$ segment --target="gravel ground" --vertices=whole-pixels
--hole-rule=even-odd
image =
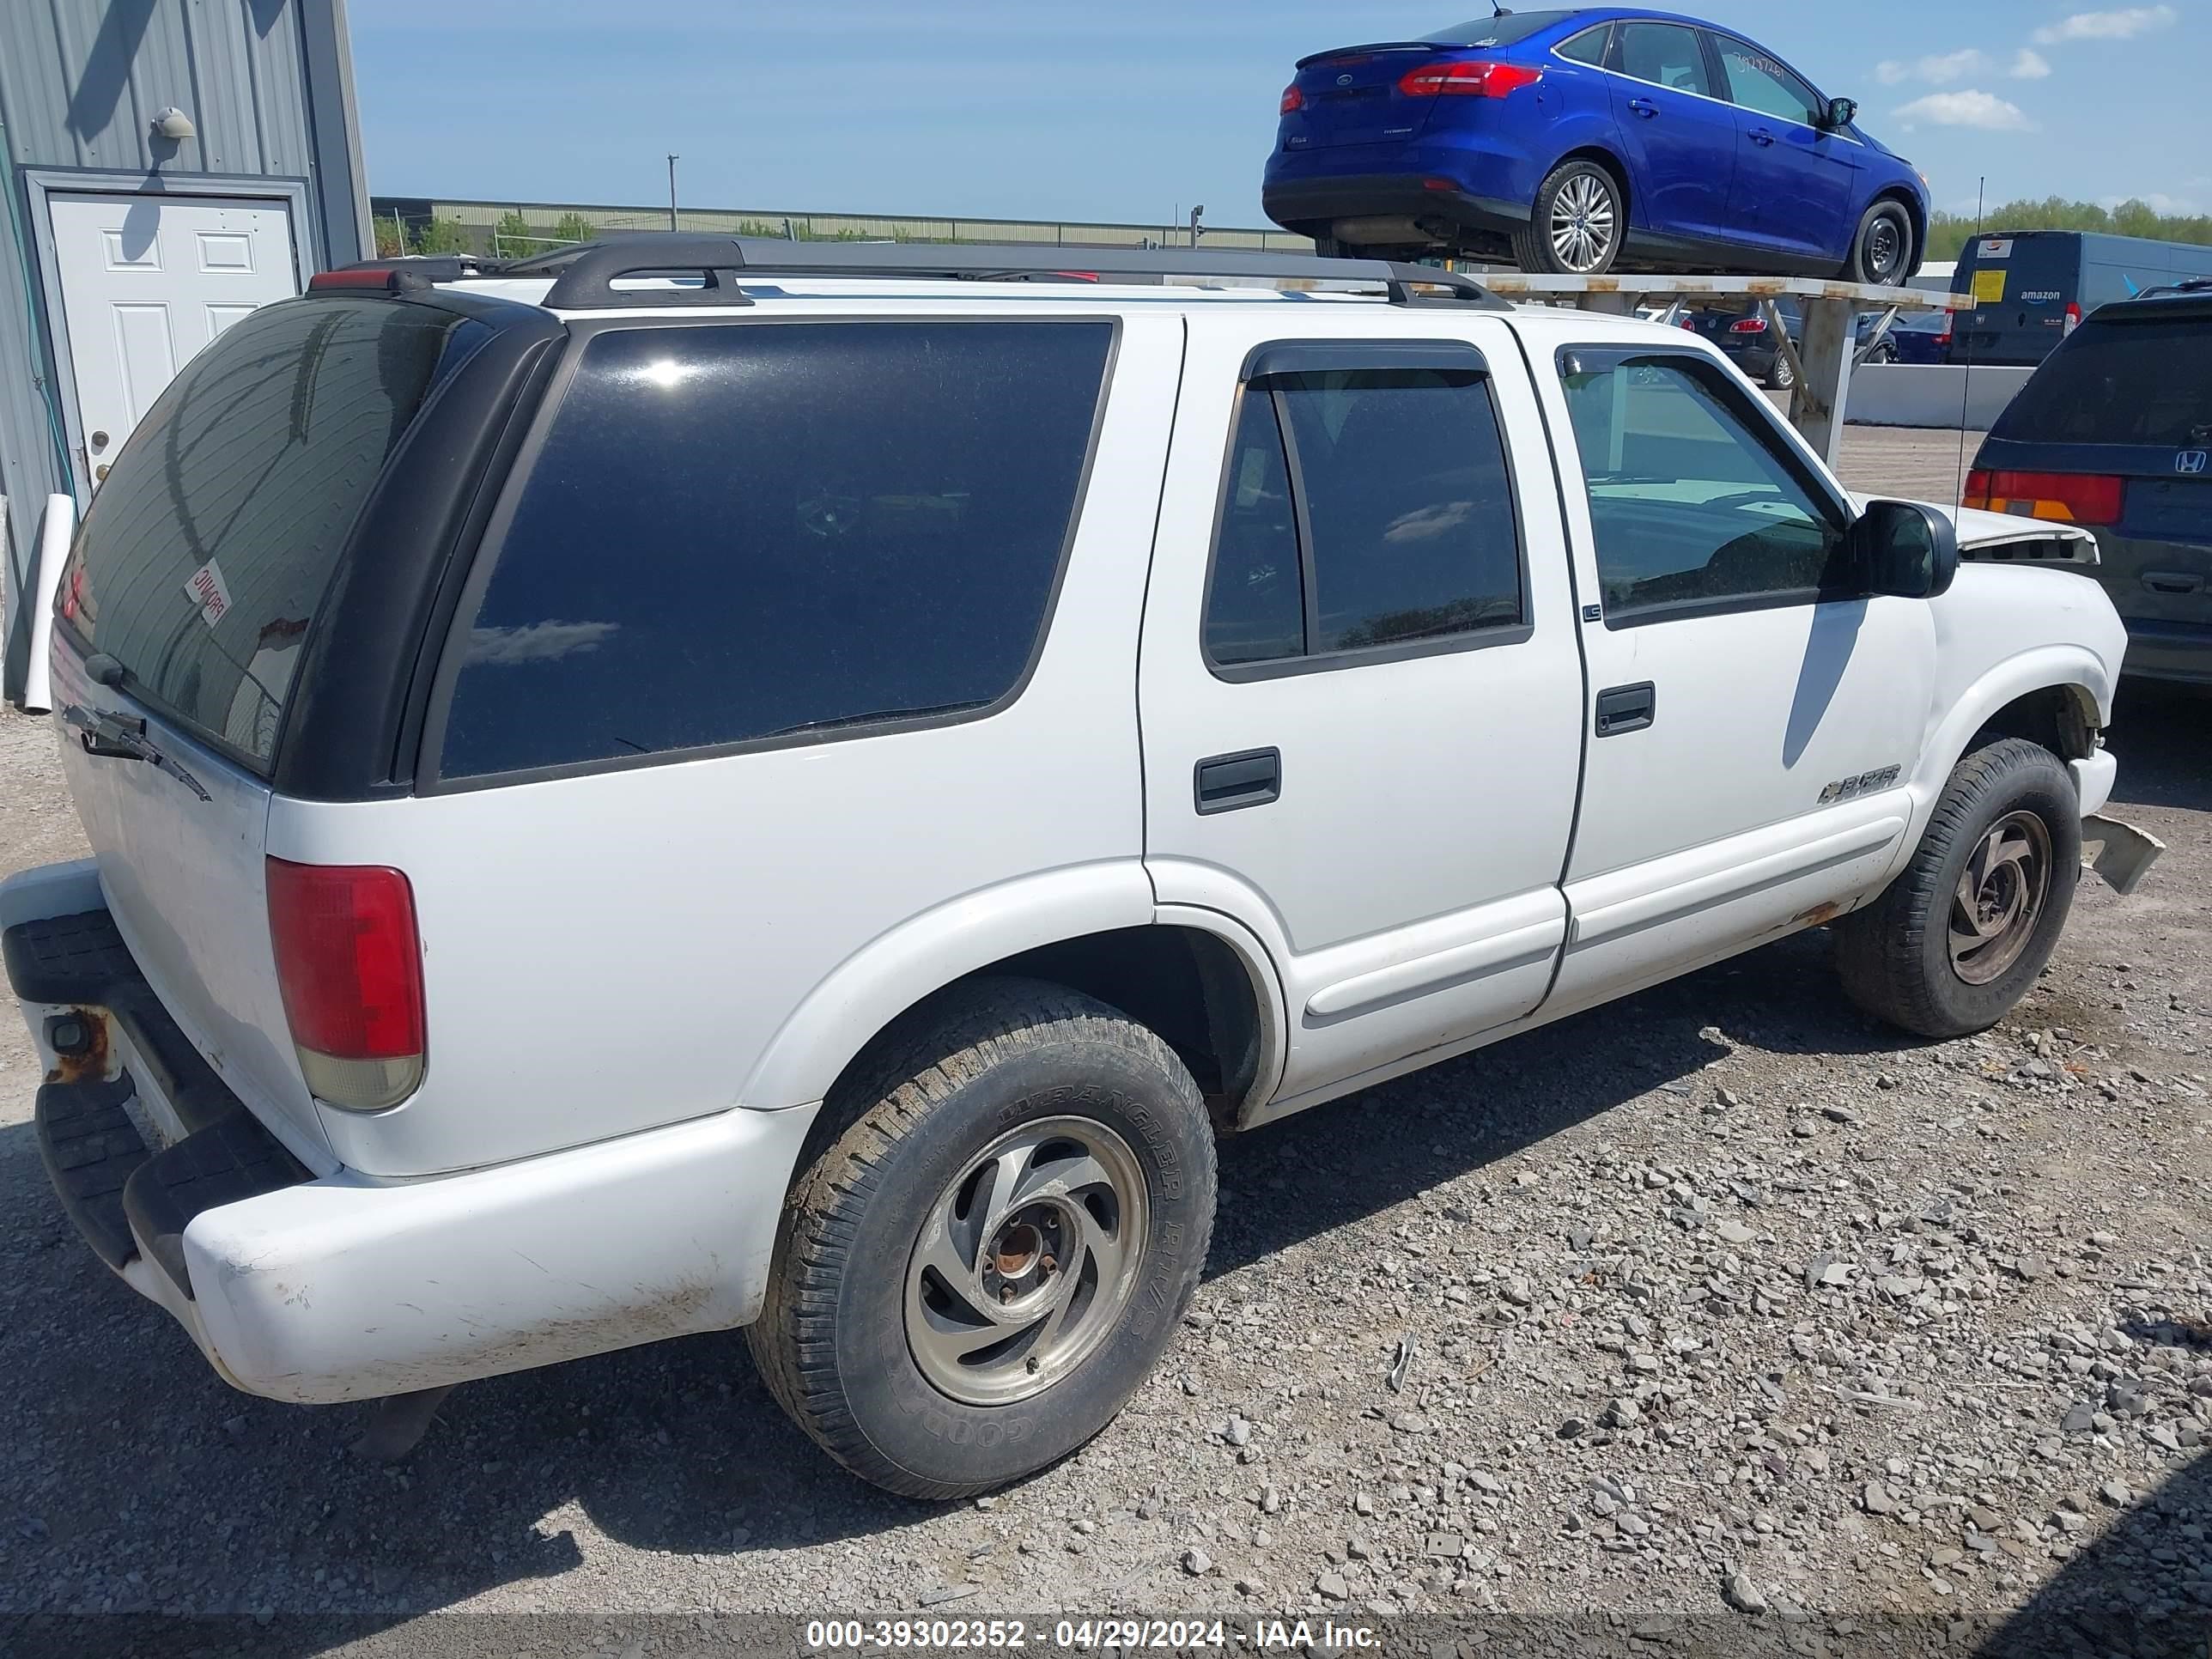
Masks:
[[[1934,1046],[1907,1042],[1848,1010],[1815,934],[1227,1143],[1210,1278],[1160,1370],[1091,1448],[995,1500],[940,1508],[890,1500],[841,1474],[775,1412],[732,1334],[697,1338],[475,1385],[455,1395],[411,1461],[386,1468],[347,1455],[363,1408],[289,1408],[228,1391],[173,1326],[108,1275],[72,1236],[46,1186],[27,1123],[35,1076],[21,1030],[0,1026],[0,1613],[176,1608],[258,1615],[285,1650],[479,1651],[485,1624],[450,1614],[532,1611],[600,1615],[540,1651],[678,1651],[664,1626],[626,1643],[607,1615],[679,1610],[978,1613],[1151,1610],[1351,1615],[1605,1613],[1619,1650],[1664,1650],[1683,1620],[1841,1642],[1910,1614],[1953,1644],[2017,1610],[2057,1617],[2100,1651],[2131,1651],[2212,1608],[2212,784],[2203,702],[2128,690],[2115,729],[2120,809],[2167,840],[2167,857],[2132,901],[2087,882],[2052,968],[2016,1015],[1986,1036]],[[81,846],[42,724],[0,718],[0,868],[77,854]],[[1947,497],[1952,437],[1852,431],[1852,482]]]

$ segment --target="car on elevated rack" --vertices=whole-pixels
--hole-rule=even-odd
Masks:
[[[1671,13],[1596,8],[1499,14],[1419,37],[1337,48],[1302,59],[1280,99],[1278,137],[1265,168],[1262,204],[1271,219],[1340,253],[1510,255],[1524,271],[1594,276],[1620,266],[1844,276],[1877,285],[1901,284],[1920,266],[1930,205],[1922,175],[1858,126],[1853,100],[1830,97],[1770,52],[1731,30]]]
[[[91,1248],[245,1390],[301,1403],[386,1399],[371,1441],[399,1450],[448,1385],[662,1338],[743,1326],[772,1395],[834,1457],[890,1489],[943,1500],[1036,1473],[1103,1428],[1178,1335],[1212,1235],[1217,1135],[1245,1130],[1832,921],[1844,992],[1895,1025],[1934,1038],[1986,1030],[2036,981],[2068,916],[2082,841],[2117,773],[2101,739],[2126,638],[2071,526],[1854,497],[1714,349],[1673,327],[1508,304],[1449,272],[1269,254],[1089,251],[1076,282],[1052,249],[805,245],[674,235],[611,240],[507,270],[432,260],[341,270],[234,324],[184,368],[118,455],[61,572],[50,659],[61,765],[93,854],[0,883],[0,951],[40,1058],[34,1132],[63,1207]]]

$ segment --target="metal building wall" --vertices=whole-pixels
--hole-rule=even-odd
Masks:
[[[9,211],[0,216],[0,490],[10,501],[4,552],[17,575],[25,569],[45,495],[74,487],[53,433],[52,326],[42,297],[31,216],[41,206],[24,179],[24,168],[86,168],[184,181],[201,174],[307,180],[309,222],[297,228],[313,266],[351,262],[372,249],[343,0],[0,0],[0,100]],[[190,115],[198,136],[177,143],[152,137],[153,116],[173,104]],[[10,629],[10,684],[21,653]]]

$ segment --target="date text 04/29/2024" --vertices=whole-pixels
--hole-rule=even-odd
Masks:
[[[1013,1651],[1034,1646],[1078,1651],[1150,1649],[1174,1651],[1231,1648],[1263,1651],[1373,1650],[1380,1645],[1380,1634],[1370,1626],[1304,1620],[1261,1620],[1248,1623],[1224,1620],[1116,1618],[1060,1620],[1050,1626],[1018,1620],[981,1619],[811,1620],[804,1628],[804,1647],[809,1653]]]

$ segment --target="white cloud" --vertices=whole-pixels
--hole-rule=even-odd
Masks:
[[[2001,73],[2017,79],[2042,79],[2052,73],[2051,64],[2039,53],[2024,46],[2002,68],[1985,53],[1973,48],[1924,56],[1912,61],[1885,60],[1876,65],[1875,76],[1885,86],[1915,81],[1937,86],[1949,85],[1979,75]]]
[[[2177,21],[2178,14],[2170,4],[2077,13],[2069,15],[2058,23],[2036,29],[2032,38],[2039,45],[2051,45],[2070,40],[2116,39],[2127,40],[2148,31],[2169,26]]]
[[[1931,94],[1900,106],[1895,112],[1897,118],[1909,125],[1923,123],[1935,125],[1966,127],[1994,131],[2029,130],[2033,125],[2020,107],[1986,91],[1966,89],[1959,91]]]

